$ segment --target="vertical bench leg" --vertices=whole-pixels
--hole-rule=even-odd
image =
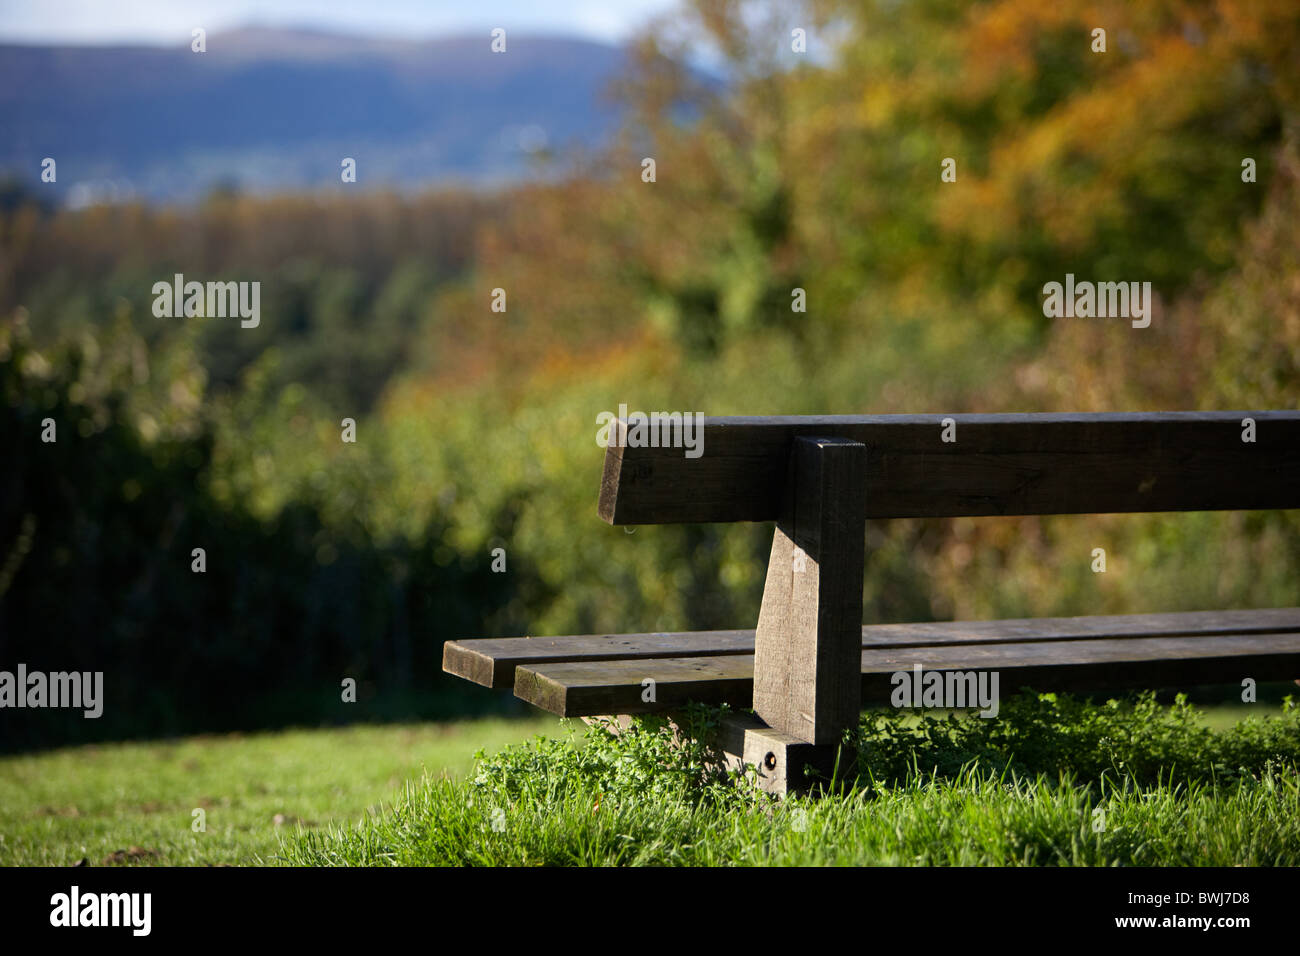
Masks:
[[[844,731],[858,721],[861,696],[861,631],[865,533],[866,447],[847,439],[799,437],[794,441],[781,516],[775,531],[756,636],[753,707],[757,715],[771,730],[829,750],[832,757]]]

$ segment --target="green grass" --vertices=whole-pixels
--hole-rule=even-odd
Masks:
[[[763,865],[883,864],[980,865],[1300,865],[1300,709],[1267,707],[1200,712],[1181,701],[1164,707],[1148,696],[1122,703],[1091,703],[1045,695],[1005,699],[997,721],[964,714],[866,713],[858,730],[860,758],[839,794],[777,802],[714,770],[703,743],[677,744],[663,723],[644,719],[618,739],[597,730],[562,735],[555,720],[360,727],[85,747],[0,759],[0,864],[148,863],[152,864],[287,863],[302,865]],[[717,711],[699,710],[690,719],[699,741]],[[191,810],[206,808],[207,831],[191,831]],[[114,856],[137,846],[146,856]]]
[[[1258,785],[1217,792],[1200,784],[1189,789],[1161,787],[1110,794],[1104,799],[1106,830],[1094,833],[1092,810],[1100,802],[1066,780],[1011,781],[970,772],[944,781],[919,780],[876,794],[860,789],[843,797],[741,806],[657,798],[621,799],[572,792],[550,793],[545,786],[524,792],[522,800],[499,805],[469,799],[464,788],[437,781],[410,788],[394,809],[358,828],[302,835],[288,851],[289,861],[305,865],[1116,865],[1295,865],[1300,862],[1300,806],[1295,781],[1268,777]],[[493,829],[491,810],[504,807],[499,832]]]
[[[597,731],[565,739],[540,739],[481,760],[476,775],[460,782],[427,779],[409,784],[396,804],[358,824],[298,834],[285,850],[288,861],[306,865],[862,865],[1300,865],[1300,710],[1289,707],[1267,719],[1250,719],[1216,731],[1184,701],[1164,708],[1148,697],[1129,704],[1092,704],[1047,695],[1007,701],[1000,721],[961,715],[865,714],[860,734],[861,758],[846,792],[814,799],[796,798],[780,804],[711,770],[703,747],[674,745],[667,729],[649,720],[617,739]]]
[[[472,767],[474,751],[482,747],[500,747],[539,732],[557,732],[557,720],[520,721],[488,720],[442,724],[353,726],[348,728],[186,738],[174,741],[83,746],[45,753],[0,758],[0,865],[72,865],[84,859],[91,865],[119,862],[164,865],[236,864],[275,860],[285,834],[360,819],[366,809],[396,796],[405,782],[420,773],[461,775]],[[206,811],[206,832],[192,831],[196,807]]]

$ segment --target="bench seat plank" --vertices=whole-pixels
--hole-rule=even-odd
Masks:
[[[1246,677],[1262,681],[1300,678],[1300,630],[1224,636],[1120,637],[990,643],[970,642],[914,647],[869,647],[862,654],[863,704],[887,704],[893,688],[892,674],[920,664],[925,671],[998,670],[1001,695],[1009,696],[1025,685],[1040,691],[1089,691],[1124,686],[1164,687],[1211,683],[1235,683]],[[752,696],[753,655],[725,655],[712,657],[556,662],[517,667],[514,693],[521,698],[560,716],[655,712],[693,701],[747,707]],[[655,701],[643,701],[645,679],[654,680]]]
[[[1266,632],[1300,630],[1300,607],[1280,608],[1044,618],[1007,619],[964,622],[938,622],[872,625],[864,628],[864,646],[916,646],[957,643],[1012,643],[1024,641],[1097,639],[1109,637],[1200,636],[1235,635]]]
[[[1220,683],[1237,683],[1249,676],[1257,681],[1290,680],[1300,677],[1300,631],[1223,636],[1129,637],[1083,640],[935,646],[920,648],[882,648],[863,651],[864,700],[886,704],[893,689],[892,674],[920,664],[924,670],[957,671],[980,670],[1000,672],[1000,692],[1008,697],[1024,686],[1041,691],[1095,691],[1121,687],[1155,688]]]
[[[658,712],[694,701],[748,708],[752,703],[754,656],[748,655],[581,662],[570,661],[517,667],[514,689],[516,696],[545,710],[565,717]],[[643,682],[647,677],[656,681],[654,701],[645,702]]]
[[[442,670],[488,687],[508,687],[514,684],[516,666],[548,662],[691,657],[705,657],[735,654],[753,654],[755,629],[684,632],[486,639],[476,639],[445,642]]]
[[[1080,617],[1010,619],[989,621],[870,625],[862,628],[863,647],[919,647],[944,644],[1005,643],[1153,636],[1212,636],[1300,630],[1300,608],[1279,608]],[[749,655],[754,653],[755,629],[690,632],[486,639],[447,642],[444,648],[443,670],[488,687],[513,687],[516,667],[546,663]]]

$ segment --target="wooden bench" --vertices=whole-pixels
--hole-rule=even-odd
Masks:
[[[1290,679],[1300,675],[1300,608],[861,626],[865,520],[881,518],[1270,509],[1300,507],[1300,412],[1257,412],[715,418],[704,423],[702,456],[689,458],[677,447],[626,447],[627,424],[615,421],[606,453],[598,512],[613,525],[748,521],[777,522],[756,630],[462,640],[444,645],[444,670],[489,687],[513,687],[517,696],[557,715],[582,716],[671,711],[690,701],[729,704],[755,713],[726,722],[721,743],[731,762],[755,764],[767,788],[778,793],[803,785],[808,765],[824,774],[843,756],[838,745],[864,705],[886,704],[899,671],[998,672],[1004,694],[1020,689],[1083,691]]]

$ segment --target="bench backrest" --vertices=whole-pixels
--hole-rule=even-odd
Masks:
[[[796,436],[838,437],[859,442],[867,447],[866,518],[1103,513],[1287,508],[1300,506],[1300,411],[1152,413],[723,417],[704,420],[702,455],[688,458],[681,448],[627,447],[627,424],[617,420],[611,429],[599,502],[599,515],[610,524],[770,521],[780,517],[792,445]]]

